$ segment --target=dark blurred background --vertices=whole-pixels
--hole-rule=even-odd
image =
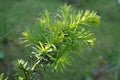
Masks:
[[[27,57],[29,53],[29,50],[22,45],[20,43],[21,32],[23,32],[26,27],[32,25],[40,12],[45,8],[53,12],[65,3],[66,3],[73,6],[76,10],[84,10],[88,9],[92,11],[96,11],[99,16],[101,16],[101,24],[97,27],[91,28],[93,29],[90,30],[94,32],[97,39],[95,43],[95,46],[90,49],[91,50],[86,49],[79,57],[75,55],[75,60],[72,64],[72,66],[67,66],[64,72],[65,73],[53,73],[49,70],[45,70],[47,71],[43,73],[45,80],[119,80],[116,78],[118,78],[120,71],[120,5],[117,0],[0,0],[0,73],[4,72],[8,75],[11,76],[13,72],[12,71],[17,59],[23,58],[23,59]]]

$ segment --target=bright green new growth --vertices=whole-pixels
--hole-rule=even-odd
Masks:
[[[35,23],[35,25],[28,28],[27,28],[25,32],[23,32],[24,38],[23,42],[29,43],[25,46],[29,46],[33,47],[33,56],[35,56],[37,62],[38,61],[40,62],[36,65],[40,64],[42,66],[51,66],[53,70],[62,70],[62,72],[66,64],[69,65],[71,64],[71,54],[75,54],[79,53],[75,51],[82,50],[84,46],[85,45],[92,46],[94,43],[95,39],[94,34],[89,31],[88,28],[88,27],[97,25],[100,21],[100,17],[95,13],[97,12],[90,12],[90,10],[86,10],[85,12],[81,11],[75,12],[72,7],[67,5],[64,5],[64,6],[60,8],[54,13],[51,13],[47,11],[49,10],[44,10],[43,13],[40,14],[40,16]]]

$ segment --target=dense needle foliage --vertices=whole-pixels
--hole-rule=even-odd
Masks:
[[[26,43],[26,46],[32,47],[32,53],[30,57],[31,61],[27,61],[21,60],[23,59],[18,60],[18,67],[16,70],[15,79],[18,80],[36,80],[41,79],[36,75],[41,73],[38,71],[42,69],[43,69],[47,66],[52,67],[52,71],[59,71],[57,70],[63,71],[63,70],[65,67],[65,65],[70,65],[73,58],[72,59],[72,54],[80,54],[80,50],[81,52],[85,46],[93,46],[95,39],[96,39],[94,35],[89,29],[90,26],[96,26],[100,21],[100,17],[95,13],[97,12],[90,12],[90,10],[76,12],[72,7],[65,4],[65,5],[59,8],[56,12],[52,13],[45,9],[40,15],[37,19],[34,25],[29,27],[22,33],[23,35],[22,40],[24,41],[21,43]],[[0,79],[4,80],[3,78],[3,74],[1,74],[1,78]]]
[[[71,54],[77,54],[76,51],[81,50],[82,50],[83,46],[84,45],[88,45],[92,46],[94,43],[95,39],[94,34],[89,31],[87,27],[92,26],[98,25],[100,21],[100,17],[95,13],[97,12],[90,12],[90,10],[86,10],[85,12],[81,11],[75,12],[72,7],[67,5],[64,5],[64,6],[60,8],[54,13],[48,12],[48,10],[44,10],[37,19],[34,25],[28,28],[27,28],[25,32],[23,32],[24,37],[24,41],[22,42],[26,42],[28,43],[27,46],[32,46],[33,48],[33,53],[37,60],[40,60],[40,64],[43,65],[52,66],[53,70],[59,70],[59,69],[63,71],[63,69],[67,63],[69,65],[71,62]]]

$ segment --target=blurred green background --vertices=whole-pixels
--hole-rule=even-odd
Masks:
[[[49,69],[44,72],[43,71],[44,79],[47,80],[117,80],[120,64],[120,13],[120,6],[117,2],[117,0],[67,0],[0,0],[0,73],[4,72],[11,77],[11,80],[13,80],[11,76],[12,76],[13,70],[14,65],[17,59],[21,58],[25,58],[29,55],[29,50],[22,45],[20,43],[21,32],[28,26],[32,25],[38,16],[41,11],[46,8],[47,9],[52,12],[61,6],[65,3],[72,5],[76,10],[84,10],[89,9],[92,11],[97,11],[98,15],[101,16],[101,24],[97,27],[92,28],[91,31],[94,32],[97,39],[95,43],[95,46],[90,49],[88,49],[84,50],[82,54],[79,56],[74,56],[75,58],[71,66],[67,66],[64,72],[65,73],[52,73]]]

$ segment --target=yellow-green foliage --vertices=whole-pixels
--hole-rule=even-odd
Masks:
[[[40,64],[43,65],[47,66],[51,66],[53,70],[62,70],[62,72],[66,64],[69,65],[71,64],[71,54],[76,54],[76,51],[81,50],[85,44],[92,46],[94,44],[95,38],[93,33],[89,31],[89,29],[88,27],[96,26],[100,22],[100,18],[96,13],[96,12],[88,10],[84,11],[80,11],[76,12],[72,7],[65,4],[64,6],[60,7],[57,11],[53,13],[48,11],[49,10],[44,10],[37,19],[34,25],[27,28],[26,31],[23,32],[23,42],[27,42],[27,46],[29,46],[33,47],[33,53],[36,59],[36,60],[40,60]]]

